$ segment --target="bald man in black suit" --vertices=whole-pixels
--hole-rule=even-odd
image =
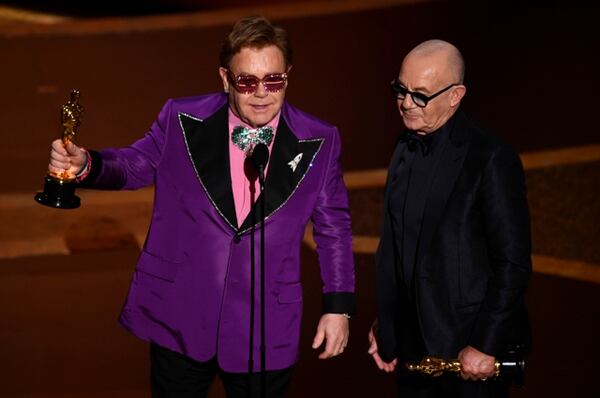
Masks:
[[[407,129],[401,136],[391,160],[385,197],[383,230],[376,258],[378,317],[369,335],[370,353],[380,369],[389,372],[398,371],[400,397],[500,397],[509,395],[506,381],[494,379],[496,361],[512,346],[529,346],[530,336],[524,296],[531,271],[530,225],[523,168],[518,155],[508,146],[482,128],[458,108],[465,94],[463,57],[456,47],[442,40],[429,40],[415,47],[404,59],[398,78],[392,82],[400,114]],[[419,362],[425,354],[449,359],[458,358],[461,364],[461,379],[453,375],[431,378],[407,373],[405,362]]]

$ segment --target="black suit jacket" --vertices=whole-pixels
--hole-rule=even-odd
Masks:
[[[530,337],[524,295],[531,271],[530,225],[523,168],[518,155],[509,147],[481,128],[464,113],[459,110],[454,116],[453,127],[427,194],[412,283],[401,280],[400,262],[396,261],[389,209],[389,180],[386,189],[382,237],[376,256],[376,271],[378,306],[378,332],[379,353],[383,359],[389,361],[396,357],[413,360],[408,353],[415,353],[415,347],[422,347],[420,354],[434,355],[454,359],[460,350],[469,345],[487,354],[500,357],[510,344],[528,344]],[[395,167],[405,148],[405,144],[399,143],[392,157],[390,171]],[[416,336],[406,328],[418,331]]]

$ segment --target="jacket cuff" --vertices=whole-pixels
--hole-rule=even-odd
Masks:
[[[330,293],[324,293],[322,299],[322,313],[332,313],[354,315],[356,311],[356,303],[355,294],[352,292],[334,292]]]

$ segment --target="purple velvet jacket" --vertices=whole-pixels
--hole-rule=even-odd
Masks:
[[[168,100],[147,135],[128,147],[92,152],[93,170],[82,185],[100,189],[134,189],[155,184],[155,197],[151,224],[120,318],[120,323],[138,337],[158,344],[200,361],[208,360],[216,355],[221,368],[230,372],[248,372],[250,317],[250,268],[251,236],[254,225],[251,213],[241,226],[237,225],[230,179],[227,122],[228,101],[224,93],[204,96]],[[298,357],[303,294],[300,275],[300,248],[307,222],[312,220],[323,282],[323,313],[351,313],[354,309],[354,267],[351,246],[351,227],[347,193],[343,182],[340,164],[340,139],[336,128],[307,115],[286,103],[283,110],[271,155],[265,191],[265,276],[266,370],[290,367]],[[254,342],[255,371],[260,369],[260,297],[259,272],[260,229],[255,225],[256,283]],[[294,171],[289,164],[298,154],[303,155]],[[261,194],[255,207],[264,199]]]

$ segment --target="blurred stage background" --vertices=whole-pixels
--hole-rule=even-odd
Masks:
[[[374,316],[373,252],[379,231],[384,173],[401,123],[388,87],[407,51],[422,40],[442,37],[462,49],[467,65],[465,109],[516,148],[522,156],[526,169],[533,226],[534,271],[528,295],[535,345],[529,362],[525,389],[514,391],[514,397],[600,396],[596,375],[599,355],[600,238],[600,142],[596,129],[600,37],[593,10],[576,1],[373,0],[301,1],[234,0],[126,1],[6,1],[0,3],[0,168],[5,171],[0,194],[0,398],[148,397],[147,346],[119,328],[115,322],[147,227],[152,198],[151,189],[132,193],[80,192],[83,208],[66,212],[35,205],[32,194],[42,188],[51,140],[61,135],[59,110],[72,88],[78,88],[86,110],[77,143],[89,148],[126,145],[144,134],[166,98],[220,91],[217,54],[223,37],[238,17],[261,13],[287,28],[296,52],[287,97],[293,104],[338,126],[342,134],[344,167],[351,197],[355,243],[359,314],[352,320],[351,342],[343,356],[323,363],[309,347],[321,308],[317,260],[308,235],[302,252],[305,307],[301,357],[292,385],[291,397],[362,396],[394,397],[394,377],[377,371],[368,354],[366,334]],[[216,384],[211,397],[224,396],[221,387]]]

